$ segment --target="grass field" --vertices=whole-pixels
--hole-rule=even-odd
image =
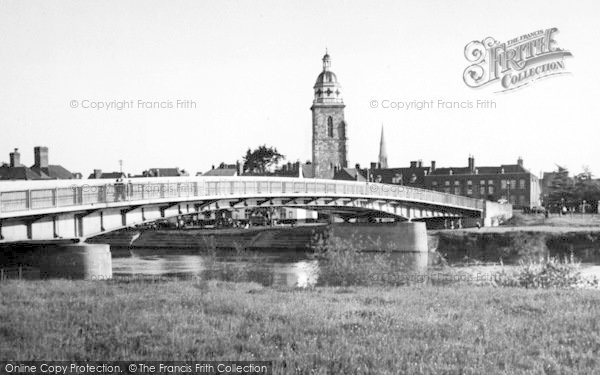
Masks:
[[[592,373],[600,368],[600,294],[596,291],[569,289],[539,290],[466,286],[375,288],[371,287],[298,289],[265,288],[255,284],[208,281],[128,282],[54,281],[13,281],[0,283],[0,360],[52,359],[87,360],[210,360],[273,360],[276,373],[503,373]]]

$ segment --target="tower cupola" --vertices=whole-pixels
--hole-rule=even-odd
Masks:
[[[343,103],[341,92],[341,86],[338,81],[336,74],[331,71],[331,57],[326,50],[326,54],[322,57],[323,67],[322,71],[318,76],[314,88],[314,99],[313,103]]]

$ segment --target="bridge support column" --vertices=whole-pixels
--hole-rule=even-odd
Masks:
[[[106,244],[93,244],[81,243],[79,244],[67,244],[55,245],[44,247],[40,262],[40,276],[43,278],[61,278],[95,280],[102,280],[112,278],[112,266],[110,246]]]
[[[404,222],[400,223],[363,223],[349,224],[343,223],[330,225],[329,232],[328,241],[334,241],[338,239],[342,241],[352,239],[354,244],[364,251],[382,251],[405,252],[428,252],[428,238],[426,230],[426,224],[423,222]]]

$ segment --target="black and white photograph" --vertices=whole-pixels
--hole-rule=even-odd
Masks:
[[[128,0],[0,0],[0,374],[600,374],[600,48],[600,3],[594,0],[458,1],[426,0],[248,0]]]

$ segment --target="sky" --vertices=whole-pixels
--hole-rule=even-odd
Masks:
[[[33,146],[49,146],[50,162],[87,175],[94,169],[116,172],[122,159],[124,171],[135,174],[152,167],[180,167],[194,175],[222,162],[231,163],[241,159],[247,150],[263,144],[276,147],[290,161],[311,159],[311,108],[315,79],[322,69],[321,59],[327,47],[332,59],[331,69],[342,84],[347,127],[349,166],[377,161],[380,131],[384,125],[389,166],[408,166],[411,160],[436,161],[437,166],[466,166],[470,153],[478,166],[516,163],[518,156],[535,175],[561,165],[576,173],[587,165],[596,176],[600,176],[599,120],[600,76],[598,72],[600,29],[598,0],[558,1],[342,1],[0,1],[0,161],[8,161],[8,153],[19,147],[23,164],[33,164]],[[467,43],[491,37],[504,42],[529,32],[558,27],[555,39],[559,47],[570,51],[574,56],[565,60],[567,74],[537,81],[521,89],[497,94],[497,87],[469,88],[463,81],[463,72],[470,64],[463,55]],[[428,110],[382,108],[384,103],[427,100],[454,102],[493,100],[497,108],[435,108]],[[111,108],[91,108],[112,101]],[[118,111],[117,103],[133,104]],[[152,108],[154,101],[166,108]]]

